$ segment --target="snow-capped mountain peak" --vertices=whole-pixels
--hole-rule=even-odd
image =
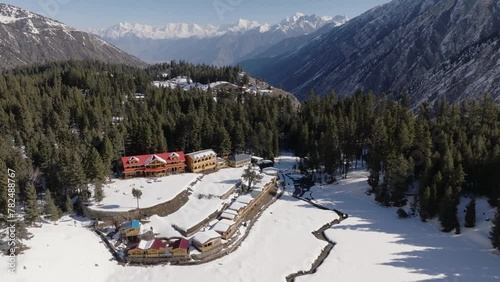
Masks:
[[[25,22],[25,31],[37,34],[38,31],[33,23],[33,20],[36,20],[38,24],[37,25],[40,29],[40,24],[43,24],[44,27],[58,27],[68,31],[73,29],[66,25],[54,20],[47,18],[41,16],[24,9],[10,5],[6,4],[0,3],[0,24],[11,24],[15,22],[21,21]]]
[[[125,63],[133,65],[145,65],[140,60],[127,54],[110,44],[87,33],[82,32],[57,21],[29,11],[21,8],[6,4],[0,4],[0,39],[1,43],[0,54],[2,61],[0,65],[0,70],[42,62],[57,60],[72,59],[81,60],[91,58],[113,63]]]
[[[243,32],[252,29],[262,26],[262,24],[258,23],[259,22],[243,19],[239,19],[237,23],[227,28],[227,31],[236,32]]]
[[[333,22],[337,25],[341,25],[348,21],[347,17],[339,16],[332,17],[328,16],[320,17],[316,15],[306,15],[302,13],[297,13],[287,17],[278,25],[274,26],[274,30],[282,32],[287,34],[291,33],[294,34],[298,33],[307,34],[313,32],[327,23]]]
[[[294,14],[295,15],[288,16],[280,23],[283,24],[299,21],[298,20],[306,15],[305,14],[298,12]]]
[[[0,23],[4,24],[8,24],[16,21],[20,19],[27,18],[33,16],[29,12],[27,13],[24,11],[16,7],[5,4],[0,4]]]
[[[146,39],[175,39],[195,37],[200,38],[208,38],[221,36],[229,32],[236,33],[244,33],[251,30],[255,30],[261,33],[276,31],[295,34],[312,32],[328,22],[333,21],[343,24],[347,21],[345,17],[340,16],[330,17],[331,16],[321,17],[314,15],[309,16],[302,13],[297,13],[287,17],[278,24],[272,25],[259,23],[259,22],[246,19],[239,19],[236,23],[218,26],[214,25],[203,25],[183,23],[168,23],[164,26],[154,26],[142,24],[123,22],[109,28],[98,30],[91,30],[91,32],[98,35],[103,38],[118,39],[127,36],[133,36]]]
[[[331,27],[345,23],[346,18],[342,16],[330,17],[321,17],[314,15],[306,15],[302,13],[297,13],[288,17],[279,23],[272,25],[242,18],[230,24],[218,25],[205,25],[181,23],[170,23],[163,26],[151,26],[140,24],[121,23],[110,28],[92,32],[103,39],[148,62],[158,62],[174,60],[186,60],[196,63],[205,63],[219,66],[235,64],[248,57],[253,56],[287,38],[301,36],[313,33],[327,24]]]
[[[202,38],[215,36],[221,34],[218,26],[209,25],[203,26],[195,24],[181,23],[169,23],[164,26],[155,26],[136,23],[132,24],[127,22],[122,22],[109,28],[97,30],[91,30],[91,32],[105,38],[110,38],[115,39],[132,35],[140,38],[157,39],[166,39],[181,38],[198,37]]]

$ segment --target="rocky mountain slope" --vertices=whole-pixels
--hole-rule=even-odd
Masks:
[[[262,24],[247,20],[239,20],[235,25],[217,26],[201,26],[193,24],[169,24],[164,27],[155,27],[137,24],[120,24],[107,29],[92,31],[103,39],[136,56],[148,62],[159,62],[183,59],[195,63],[203,63],[221,66],[234,64],[245,58],[259,53],[284,39],[303,35],[314,32],[326,24],[334,22],[334,25],[340,25],[348,21],[344,16],[328,17],[321,17],[314,15],[309,16],[299,13],[285,19],[277,25]]]
[[[282,55],[261,59],[258,63],[247,62],[242,65],[247,71],[276,85],[280,85],[303,99],[312,88],[318,93],[325,93],[332,89],[341,94],[351,94],[357,89],[369,90],[397,95],[405,92],[409,93],[414,104],[427,100],[432,102],[441,97],[445,97],[452,101],[476,97],[486,92],[492,93],[496,98],[500,97],[500,2],[492,0],[395,0],[387,4],[379,6],[351,20],[347,23],[313,39],[292,51]]]
[[[42,62],[72,59],[85,60],[87,59],[98,60],[111,63],[121,63],[140,66],[144,66],[146,64],[135,57],[131,56],[112,45],[87,33],[79,31],[61,23],[28,11],[6,4],[0,4],[0,70]]]

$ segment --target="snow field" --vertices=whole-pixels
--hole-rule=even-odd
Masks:
[[[90,208],[95,210],[120,212],[132,210],[137,208],[137,201],[132,195],[132,189],[140,189],[143,193],[139,202],[140,209],[154,206],[171,200],[187,188],[201,175],[197,174],[187,173],[182,174],[159,177],[156,181],[152,178],[113,179],[114,183],[103,185],[103,189],[105,196],[100,205],[94,203]],[[93,195],[94,186],[89,184],[90,189]]]

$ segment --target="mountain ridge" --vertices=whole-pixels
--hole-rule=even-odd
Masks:
[[[0,3],[0,70],[29,65],[35,63],[39,63],[71,59],[90,60],[99,60],[111,63],[121,63],[139,66],[145,66],[146,64],[137,58],[130,55],[119,49],[115,46],[108,43],[87,33],[79,31],[69,26],[57,21],[15,6]]]
[[[249,54],[263,51],[284,39],[311,33],[329,23],[341,25],[349,20],[344,16],[327,17],[321,17],[314,15],[309,16],[297,13],[272,26],[251,21],[240,21],[235,25],[227,25],[223,27],[209,26],[213,29],[212,36],[195,36],[188,30],[177,39],[165,34],[170,32],[163,28],[155,29],[161,31],[160,35],[146,34],[142,31],[116,30],[112,29],[105,32],[101,31],[101,38],[148,62],[162,62],[181,59],[196,63],[212,64],[217,66],[228,65],[233,65]],[[208,34],[203,31],[198,31],[198,34]],[[160,39],[162,35],[170,38]],[[109,33],[112,37],[105,37]]]
[[[280,28],[284,31],[291,28],[295,24],[307,21],[314,29],[317,26],[333,20],[340,22],[346,21],[347,18],[340,16],[331,17],[325,16],[308,15],[298,12],[296,14],[286,17],[280,23],[271,25],[267,23],[261,23],[247,19],[239,19],[235,24],[215,25],[211,24],[203,25],[192,23],[179,22],[177,23],[168,23],[164,26],[160,26],[135,23],[121,22],[108,28],[96,29],[91,29],[88,31],[102,38],[117,39],[129,35],[134,35],[139,38],[159,40],[166,39],[180,39],[192,37],[204,38],[219,37],[224,35],[229,32],[245,32],[250,30],[257,29],[263,33],[267,32],[273,29],[276,30]]]
[[[482,1],[464,0],[426,0],[420,1],[396,0],[374,8],[298,48],[285,54],[274,57],[269,57],[252,66],[243,64],[245,70],[275,85],[280,85],[302,99],[306,97],[308,92],[312,89],[319,93],[326,93],[332,89],[342,95],[352,94],[357,89],[379,93],[385,92],[391,95],[410,94],[413,103],[418,104],[424,101],[435,101],[442,97],[452,101],[459,101],[489,92],[500,98],[500,52],[497,47],[500,42],[500,32],[493,27],[500,25],[500,3],[489,0]]]

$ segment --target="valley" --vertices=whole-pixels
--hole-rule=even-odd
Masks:
[[[107,282],[138,281],[242,281],[322,282],[331,281],[500,281],[500,131],[500,2],[491,0],[380,0],[326,1],[279,0],[263,3],[256,1],[116,1],[8,0],[0,5],[0,223],[0,281],[12,282],[41,281]]]

